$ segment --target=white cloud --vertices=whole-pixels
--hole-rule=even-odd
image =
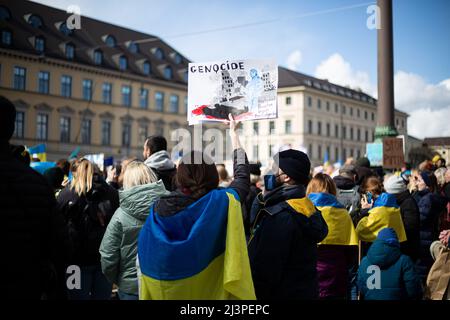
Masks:
[[[331,82],[339,85],[346,86],[355,89],[360,89],[369,94],[376,96],[376,88],[371,84],[369,74],[366,72],[354,70],[348,62],[338,53],[334,53],[329,57],[318,65],[315,71],[315,75],[317,78],[326,79]]]
[[[449,123],[450,115],[450,104],[447,108],[438,110],[434,110],[427,108],[416,110],[410,113],[410,117],[408,120],[408,134],[422,139],[426,137],[433,137],[450,136],[450,127]]]
[[[288,57],[286,63],[288,68],[292,70],[299,70],[299,68],[302,62],[302,52],[299,50],[294,50]]]

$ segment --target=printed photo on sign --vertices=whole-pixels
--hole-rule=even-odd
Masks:
[[[190,125],[205,121],[228,121],[228,114],[233,114],[235,118],[242,121],[249,120],[277,118],[277,110],[278,66],[274,60],[229,60],[217,62],[195,63],[189,63],[188,100],[188,120]]]

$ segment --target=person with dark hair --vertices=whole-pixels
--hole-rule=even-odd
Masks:
[[[64,299],[64,259],[65,247],[63,246],[65,237],[63,220],[55,209],[56,201],[51,189],[43,176],[33,170],[23,160],[19,159],[13,150],[24,151],[9,146],[9,141],[13,134],[16,112],[14,105],[6,98],[0,96],[0,198],[3,230],[1,234],[2,252],[2,262],[0,266],[0,272],[3,276],[0,286],[0,291],[3,297],[10,299]]]
[[[68,177],[69,176],[70,168],[71,167],[70,162],[66,159],[61,159],[56,162],[56,166],[60,168],[62,171],[64,175],[64,176]]]
[[[251,219],[250,215],[253,202],[257,195],[262,192],[261,185],[261,162],[255,163],[249,163],[250,175],[250,189],[247,197],[245,201],[245,206],[243,207],[244,221],[244,225],[247,236],[250,236]]]
[[[167,150],[167,143],[166,139],[162,136],[150,136],[146,141],[144,145],[143,155],[146,165],[155,172],[158,178],[162,180],[167,190],[172,191],[177,187],[174,184],[174,179],[176,172],[176,167],[174,163],[170,158],[170,156]]]
[[[202,299],[255,299],[254,291],[246,245],[241,206],[249,191],[249,172],[247,156],[241,147],[236,130],[237,123],[229,114],[230,132],[234,154],[234,179],[228,188],[219,188],[219,176],[214,162],[203,152],[193,151],[183,156],[178,166],[175,179],[177,190],[168,195],[162,197],[151,207],[149,215],[140,233],[138,241],[138,276],[140,285],[139,300],[163,300],[179,299],[183,300]]]
[[[375,175],[373,171],[371,170],[371,166],[370,162],[368,158],[363,157],[363,158],[358,159],[355,164],[355,169],[357,176],[356,185],[361,186],[366,178],[370,177]]]
[[[336,185],[337,191],[336,195],[338,202],[342,204],[347,210],[351,214],[356,211],[360,209],[360,199],[359,186],[355,185],[358,178],[356,170],[353,165],[346,165],[339,169],[339,175],[333,178]]]
[[[307,155],[300,151],[290,149],[275,154],[272,170],[273,174],[265,176],[265,193],[257,196],[253,204],[251,216],[255,217],[248,246],[254,284],[257,298],[262,299],[318,299],[318,282],[316,266],[317,262],[317,244],[324,240],[328,232],[327,224],[310,199],[306,197],[306,185],[308,184],[311,164]]]
[[[417,189],[413,196],[416,201],[419,208],[420,216],[420,251],[419,258],[417,261],[417,268],[423,282],[425,283],[427,275],[433,263],[433,260],[429,250],[431,243],[439,238],[439,218],[444,210],[446,210],[446,199],[437,193],[437,180],[432,171],[423,171],[414,177],[415,184]]]
[[[57,197],[59,193],[63,188],[62,183],[64,179],[64,174],[63,170],[59,167],[48,168],[44,173],[44,176],[53,190],[56,197]]]

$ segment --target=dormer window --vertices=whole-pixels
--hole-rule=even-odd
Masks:
[[[65,49],[65,55],[67,59],[72,60],[74,59],[75,53],[75,47],[74,45],[69,43],[70,44],[66,44]]]
[[[134,42],[130,42],[128,45],[128,49],[130,52],[135,54],[139,52],[139,46],[138,44]]]
[[[116,46],[116,40],[113,36],[110,35],[106,36],[106,37],[104,41],[107,46],[113,48]]]
[[[66,23],[64,22],[60,24],[59,29],[60,32],[67,36],[71,35],[73,32],[74,31],[68,28]]]
[[[2,30],[1,33],[1,43],[6,46],[10,46],[12,43],[12,35],[11,31],[7,30]]]
[[[43,26],[43,22],[41,18],[39,16],[35,15],[30,15],[27,20],[28,23],[35,28],[41,28]]]
[[[119,59],[119,68],[121,71],[125,71],[127,69],[128,63],[127,58],[125,56],[121,56]]]
[[[34,42],[35,49],[37,52],[42,53],[45,51],[45,40],[44,38],[39,36],[35,38],[35,44]]]
[[[155,52],[155,55],[157,59],[162,60],[163,60],[165,56],[163,50],[159,48],[157,48]]]
[[[93,58],[95,66],[96,65],[101,65],[103,60],[103,56],[102,51],[98,50],[95,50],[94,53]]]
[[[168,66],[164,68],[164,77],[169,80],[173,78],[173,72],[171,67],[169,66]]]
[[[147,61],[146,60],[143,64],[143,73],[146,75],[150,75],[151,73],[151,64]]]
[[[4,6],[0,6],[0,20],[9,20],[11,17],[10,11],[5,7]]]
[[[176,53],[175,54],[173,59],[176,64],[181,64],[182,60],[182,58],[180,54]]]

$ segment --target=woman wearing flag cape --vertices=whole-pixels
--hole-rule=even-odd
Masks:
[[[151,207],[149,216],[139,236],[138,244],[139,299],[144,300],[167,300],[178,299],[182,300],[203,299],[255,299],[254,289],[251,274],[242,217],[241,202],[246,199],[250,183],[248,161],[245,152],[241,147],[236,131],[237,124],[230,115],[230,131],[234,153],[234,180],[228,189],[218,188],[219,180],[215,164],[203,153],[194,151],[184,156],[179,164],[175,178],[178,189],[167,196],[164,196]]]

